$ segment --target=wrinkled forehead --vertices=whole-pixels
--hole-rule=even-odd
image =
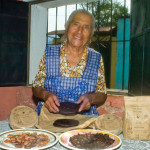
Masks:
[[[80,12],[76,14],[73,16],[71,23],[72,22],[79,22],[77,21],[82,22],[83,22],[87,24],[92,25],[92,17],[90,15]]]

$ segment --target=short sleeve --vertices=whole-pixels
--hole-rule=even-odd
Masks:
[[[106,93],[106,88],[105,75],[104,65],[102,55],[101,57],[99,66],[98,75],[97,83],[95,92],[101,92]]]
[[[35,77],[35,79],[33,83],[33,87],[39,87],[39,86],[44,88],[44,82],[46,75],[46,69],[45,60],[45,56],[44,54],[41,60],[38,68],[38,72]]]

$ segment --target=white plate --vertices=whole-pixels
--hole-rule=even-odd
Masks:
[[[13,145],[9,143],[5,143],[4,141],[9,138],[6,137],[10,134],[14,134],[14,135],[28,132],[31,133],[43,134],[48,136],[49,140],[48,144],[46,146],[36,147],[30,148],[33,150],[40,150],[45,149],[51,147],[57,143],[58,141],[58,137],[53,133],[49,131],[37,129],[15,129],[17,130],[13,130],[1,133],[0,136],[0,148],[12,150],[28,150],[24,148],[17,148]]]
[[[80,134],[93,133],[93,134],[96,133],[108,134],[110,138],[113,138],[111,139],[115,140],[113,144],[106,148],[104,149],[106,150],[110,150],[118,148],[122,143],[121,139],[116,135],[115,135],[111,133],[98,130],[88,129],[82,129],[80,130],[74,130],[66,132],[60,135],[59,140],[60,144],[67,148],[74,150],[81,150],[81,149],[74,147],[69,140],[70,140],[70,137],[74,135]]]

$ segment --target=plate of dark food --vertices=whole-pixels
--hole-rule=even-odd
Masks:
[[[0,136],[0,148],[4,149],[15,150],[25,150],[29,149],[36,150],[41,150],[46,149],[53,146],[54,145],[58,142],[58,140],[57,136],[53,133],[49,131],[37,129],[15,129],[17,130],[13,130],[1,133]]]
[[[59,143],[65,147],[74,150],[80,150],[84,149],[84,150],[88,149],[95,150],[99,149],[108,150],[112,150],[118,148],[122,143],[121,139],[118,136],[108,132],[98,130],[88,129],[82,129],[80,130],[72,130],[64,133],[60,135],[59,139]]]
[[[59,108],[58,106],[59,110],[59,113],[65,115],[70,115],[77,114],[80,106],[80,104],[78,104],[71,102],[61,102]]]

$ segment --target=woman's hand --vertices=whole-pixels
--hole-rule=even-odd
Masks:
[[[94,106],[98,107],[104,104],[107,98],[107,94],[100,92],[96,92],[98,93],[93,93],[85,94],[80,97],[77,102],[77,104],[82,103],[79,109],[79,112],[81,112],[81,111],[90,109],[91,105],[96,105]]]
[[[78,99],[77,104],[82,103],[79,109],[79,112],[86,110],[89,110],[91,106],[92,98],[91,94],[85,94],[83,95]]]
[[[44,95],[45,105],[47,107],[49,111],[55,113],[59,112],[58,106],[60,106],[59,101],[56,95],[47,91],[45,92],[44,93],[45,97]]]
[[[33,95],[40,99],[44,100],[45,101],[45,105],[48,109],[49,111],[55,113],[59,112],[58,106],[60,105],[59,102],[59,101],[56,95],[48,91],[47,91],[42,87],[34,87],[32,88],[33,94]]]

